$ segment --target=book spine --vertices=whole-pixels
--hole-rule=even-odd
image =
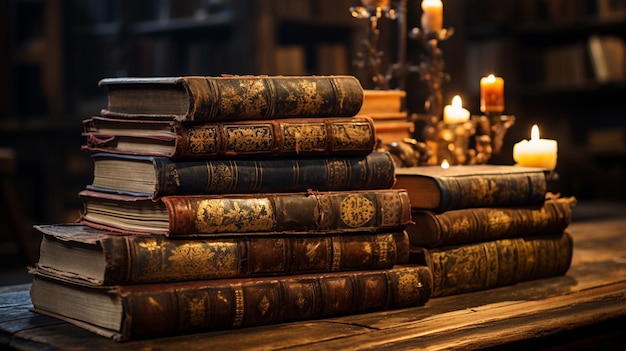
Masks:
[[[343,117],[355,116],[359,111],[363,102],[363,89],[357,78],[352,76],[276,76],[272,77],[254,76],[236,76],[232,77],[181,77],[191,99],[187,120],[203,121],[224,120],[239,120],[338,116]]]
[[[355,190],[364,189],[390,189],[395,181],[394,162],[389,153],[375,151],[363,156],[326,157],[304,158],[234,159],[199,161],[177,161],[163,157],[155,157],[154,162],[158,184],[152,197],[171,195],[198,194],[257,193],[313,191]]]
[[[542,205],[519,207],[493,207],[462,209],[439,212],[413,209],[412,214],[413,223],[406,227],[410,237],[411,245],[431,247],[460,244],[542,234],[542,235],[557,234],[565,230],[570,223],[574,198],[562,198],[547,201]]]
[[[256,194],[249,196],[217,196],[213,197],[199,196],[167,196],[161,198],[170,215],[169,235],[266,232],[288,232],[315,233],[371,231],[375,232],[387,229],[405,228],[411,221],[410,206],[407,191],[399,189],[357,191],[291,194]]]
[[[565,231],[558,235],[540,236],[498,240],[464,245],[450,246],[427,249],[415,248],[411,253],[411,262],[421,262],[426,261],[433,274],[433,297],[446,296],[475,291],[484,290],[530,280],[565,274],[570,267],[573,251],[573,241],[571,235]]]
[[[162,156],[179,159],[187,158],[192,159],[203,158],[265,156],[296,156],[365,155],[375,150],[376,142],[374,121],[368,117],[355,117],[309,118],[227,122],[219,123],[188,123],[176,121],[165,122],[124,119],[91,118],[83,121],[86,143],[80,148],[91,154],[102,152],[125,154],[139,154],[134,150],[130,150],[119,145],[126,141],[133,141],[137,143],[172,145],[172,151],[155,150],[141,153],[145,155]],[[171,128],[172,135],[164,136],[155,131],[151,134],[147,132],[139,135],[123,130],[133,126],[140,128],[146,124],[155,129],[153,125]],[[101,131],[98,124],[102,122],[120,126],[119,132],[109,130]],[[104,128],[110,128],[105,123]]]
[[[441,212],[448,210],[465,208],[511,206],[541,204],[545,201],[545,196],[547,192],[547,181],[544,173],[540,172],[493,175],[486,177],[480,175],[459,177],[436,177],[441,193],[440,205],[433,210]]]
[[[180,288],[149,288],[129,289],[121,286],[118,293],[127,309],[127,316],[124,320],[122,339],[127,340],[194,332],[218,330],[337,316],[385,310],[404,307],[423,305],[430,296],[432,281],[428,268],[424,266],[403,266],[387,270],[362,271],[351,273],[316,275],[297,275],[276,279],[262,279],[239,282],[235,280],[224,280],[222,284]]]
[[[408,235],[403,231],[380,233],[369,233],[349,235],[306,235],[285,237],[269,236],[250,236],[230,238],[179,240],[170,240],[161,236],[142,236],[134,235],[100,240],[107,261],[105,278],[100,285],[120,285],[195,280],[309,273],[391,268],[394,264],[404,264],[408,262]]]
[[[328,155],[365,155],[374,151],[376,143],[374,121],[368,117],[353,117],[349,118],[331,118],[270,120],[250,122],[209,124],[179,124],[176,129],[176,151],[173,157],[188,158],[225,156],[291,156],[298,155],[302,156],[311,155],[321,156]]]

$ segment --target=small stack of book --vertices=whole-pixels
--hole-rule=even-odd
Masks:
[[[78,223],[36,226],[44,235],[30,293],[35,311],[60,318],[102,335],[121,341],[352,314],[425,304],[432,291],[432,275],[426,265],[409,265],[409,242],[406,227],[411,221],[407,191],[392,188],[395,178],[393,159],[388,153],[375,151],[375,129],[371,118],[355,116],[362,105],[362,88],[354,76],[226,76],[204,77],[103,79],[100,84],[108,88],[109,103],[99,116],[84,120],[86,143],[83,148],[94,161],[93,182],[79,194],[85,206]]]
[[[529,280],[565,274],[570,266],[573,250],[572,237],[567,231],[575,201],[573,197],[560,198],[547,192],[547,181],[545,169],[502,165],[468,165],[446,168],[435,166],[396,169],[397,181],[395,187],[408,190],[412,208],[412,224],[407,228],[411,247],[411,262],[427,264],[431,269],[433,276],[433,287],[432,298],[488,289]]]

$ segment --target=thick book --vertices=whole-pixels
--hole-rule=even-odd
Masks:
[[[162,236],[132,235],[123,235],[78,224],[35,225],[43,235],[40,247],[40,256],[36,266],[40,270],[71,280],[81,281],[95,285],[122,285],[179,281],[327,272],[390,268],[397,264],[407,264],[409,255],[409,243],[407,233],[401,230],[373,233],[280,236],[274,235],[256,235],[204,239],[194,238],[173,240]]]
[[[417,208],[442,212],[449,210],[466,208],[529,205],[542,204],[547,194],[547,187],[546,170],[541,168],[501,165],[460,165],[446,168],[438,166],[400,167],[396,169],[396,182],[393,188],[404,189],[408,191],[412,207]]]
[[[78,194],[84,205],[80,221],[89,226],[121,232],[165,235],[170,236],[232,234],[243,233],[306,234],[368,231],[373,232],[389,229],[405,228],[411,221],[410,207],[407,192],[399,189],[377,189],[373,190],[349,191],[207,195],[166,196],[153,200],[149,198],[129,196],[84,190]]]
[[[86,142],[81,148],[88,153],[102,152],[128,154],[139,154],[177,158],[193,158],[293,156],[364,155],[374,151],[376,145],[375,124],[370,117],[349,117],[303,118],[222,122],[188,122],[157,120],[117,119],[94,116],[83,121]]]
[[[571,221],[572,209],[576,201],[574,197],[547,199],[543,204],[522,206],[471,208],[438,212],[426,210],[412,209],[412,223],[407,226],[411,244],[417,246],[434,247],[525,236],[558,234],[567,228]]]
[[[123,286],[95,287],[68,283],[37,270],[30,270],[34,275],[30,291],[34,311],[59,318],[101,335],[122,341],[168,336],[323,318],[424,305],[430,297],[432,285],[432,277],[428,268],[422,265],[404,265],[388,269],[265,277],[209,280],[154,284],[142,284]]]
[[[384,151],[375,151],[366,155],[354,156],[301,157],[297,156],[283,157],[200,160],[177,160],[166,157],[155,156],[100,153],[91,155],[94,166],[93,179],[88,189],[155,198],[170,195],[208,194],[295,192],[311,190],[322,191],[371,189],[390,189],[395,181],[394,162],[390,154]]]
[[[363,89],[357,77],[345,75],[297,76],[245,76],[208,76],[105,78],[100,81],[99,86],[108,88],[108,105],[100,114],[107,116],[115,116],[127,118],[155,118],[185,121],[208,121],[316,117],[351,117],[358,113],[363,102]]]
[[[411,247],[410,262],[416,264],[425,264],[429,266],[433,275],[433,288],[432,297],[439,297],[489,289],[514,284],[525,281],[564,275],[570,267],[573,251],[573,240],[571,234],[566,230],[559,234],[549,235],[541,235],[506,239],[459,245],[437,247],[433,248]]]

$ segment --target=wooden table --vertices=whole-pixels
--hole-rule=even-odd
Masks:
[[[124,343],[117,343],[66,323],[30,312],[29,284],[0,288],[0,344],[24,350],[48,349],[91,350],[138,350],[143,349],[212,350],[302,350],[391,349],[395,350],[436,349],[469,349],[488,348],[496,350],[552,348],[565,349],[626,349],[626,334],[621,327],[626,321],[626,217],[572,223],[569,228],[574,238],[575,247],[572,265],[565,276],[537,280],[485,291],[431,299],[425,306],[384,312],[285,324]]]

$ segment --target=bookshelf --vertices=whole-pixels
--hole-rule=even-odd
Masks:
[[[559,139],[559,158],[557,170],[568,177],[559,181],[558,188],[566,193],[577,194],[580,198],[597,197],[623,200],[626,190],[619,180],[625,176],[626,123],[622,117],[626,112],[626,107],[622,102],[626,87],[624,48],[626,36],[626,2],[610,0],[518,0],[507,2],[481,0],[465,2],[467,16],[465,20],[467,63],[466,68],[468,85],[492,69],[506,78],[506,110],[517,116],[516,124],[507,137],[510,144],[528,138],[532,124],[539,124],[544,136]],[[591,53],[591,48],[594,38],[610,43],[603,59]],[[597,64],[611,70],[611,74],[598,74]],[[493,161],[512,162],[509,155]],[[478,89],[474,86],[471,94],[477,97]],[[615,130],[607,137],[606,130]]]
[[[81,120],[98,113],[106,104],[106,91],[96,85],[104,77],[127,76],[159,76],[239,74],[360,74],[350,65],[366,24],[351,17],[347,9],[359,0],[324,1],[258,0],[137,0],[7,0],[0,3],[0,48],[8,55],[0,55],[0,134],[2,146],[16,151],[16,189],[20,195],[20,206],[29,224],[62,222],[75,218],[82,205],[77,196],[78,191],[91,181],[91,159],[79,149],[83,141]],[[276,53],[283,51],[284,59],[289,65],[279,61]]]

